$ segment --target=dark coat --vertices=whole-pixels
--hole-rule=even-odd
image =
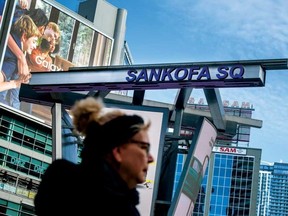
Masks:
[[[129,190],[126,184],[112,168],[108,164],[103,163],[93,170],[94,169],[89,169],[82,165],[76,165],[68,161],[62,159],[60,160],[55,160],[48,168],[44,174],[34,201],[36,214],[40,216],[56,215],[67,216],[79,215],[83,216],[88,215],[98,215],[113,216],[111,215],[139,216],[139,213],[135,206],[139,203],[139,195],[136,189]]]

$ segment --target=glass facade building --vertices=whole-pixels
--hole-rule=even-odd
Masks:
[[[210,207],[210,215],[249,215],[250,211],[251,192],[252,188],[253,165],[255,164],[254,157],[246,157],[235,155],[215,154],[212,187],[213,192],[211,196]]]
[[[193,212],[193,216],[230,216],[234,215],[241,216],[256,216],[256,202],[258,187],[258,176],[260,164],[261,153],[261,149],[245,148],[237,147],[239,148],[216,145],[213,149],[209,165],[204,176],[196,203]],[[179,181],[181,173],[182,166],[186,158],[182,155],[178,157],[178,161],[176,166],[175,183],[177,186],[177,177]]]
[[[271,215],[276,216],[282,216],[288,214],[288,163],[280,163],[276,162],[272,165],[260,165],[259,186],[257,204],[257,216],[267,216]]]
[[[227,215],[252,216],[256,215],[256,200],[258,188],[258,177],[261,154],[261,149],[257,149],[249,148],[250,131],[249,127],[238,125],[236,133],[233,137],[217,137],[216,144],[214,148],[210,159],[209,164],[202,182],[201,188],[195,205],[193,215],[196,216],[216,216]],[[225,114],[233,116],[238,116],[248,118],[252,118],[252,114],[253,108],[246,104],[247,106],[239,108],[239,106],[232,107],[224,106]],[[173,195],[175,191],[182,172],[183,167],[186,157],[187,156],[183,153],[178,153],[175,174]],[[203,104],[190,104],[189,106],[196,109],[209,110],[208,106]]]
[[[43,123],[43,121],[21,111],[15,111],[4,105],[0,105],[0,215],[33,215],[34,210],[33,205],[33,200],[36,194],[40,179],[52,160],[52,131],[51,126]]]
[[[193,216],[200,216],[204,215],[215,216],[224,216],[228,215],[247,216],[252,216],[256,215],[256,200],[258,188],[258,176],[260,163],[261,149],[243,148],[233,148],[225,146],[221,146],[217,145],[213,150],[210,162],[209,167],[203,180],[200,193],[199,193],[197,202],[194,209]]]

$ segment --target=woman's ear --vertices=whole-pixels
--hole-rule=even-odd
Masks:
[[[22,43],[26,42],[27,39],[26,34],[27,33],[23,33],[21,37],[21,41]]]
[[[121,146],[119,146],[112,149],[112,154],[114,158],[117,162],[121,162],[122,161]]]

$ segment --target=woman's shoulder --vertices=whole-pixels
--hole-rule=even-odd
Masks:
[[[64,159],[56,159],[58,160],[54,160],[48,167],[48,168],[45,173],[49,172],[58,173],[59,171],[59,174],[65,172],[67,172],[75,170],[77,166],[76,164]]]
[[[76,205],[73,205],[74,199],[77,199],[78,193],[76,185],[77,185],[79,178],[79,171],[78,165],[66,160],[62,159],[57,159],[51,163],[47,169],[42,177],[37,193],[34,200],[35,208],[37,215],[55,215],[55,209],[57,209],[61,212],[69,212],[68,207],[71,208],[71,212],[78,209]],[[68,204],[72,206],[67,206],[65,203],[70,203]]]
[[[57,159],[50,164],[42,177],[42,181],[41,179],[42,184],[49,184],[52,186],[61,186],[61,184],[66,184],[77,178],[78,178],[79,169],[77,164],[76,164],[64,159]]]
[[[69,167],[71,168],[76,166],[78,165],[74,163],[65,159],[57,159],[53,161],[49,166],[50,167]]]

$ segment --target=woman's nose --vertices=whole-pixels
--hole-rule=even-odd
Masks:
[[[149,153],[148,158],[148,163],[150,163],[154,162],[154,160],[153,156]]]

